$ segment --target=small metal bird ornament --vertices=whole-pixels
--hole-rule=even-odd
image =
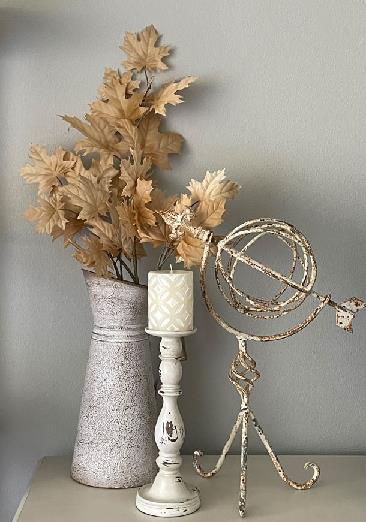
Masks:
[[[293,481],[288,477],[249,405],[249,396],[255,382],[260,376],[253,359],[247,352],[247,341],[269,342],[287,338],[301,331],[312,322],[327,304],[336,310],[336,325],[348,332],[352,332],[352,322],[357,312],[365,306],[364,300],[354,297],[350,298],[339,304],[332,300],[330,294],[322,295],[313,289],[317,274],[316,261],[310,244],[303,234],[292,225],[275,219],[262,218],[246,222],[237,227],[223,238],[215,238],[211,231],[191,225],[194,215],[194,208],[187,208],[179,214],[172,210],[160,213],[164,220],[171,228],[171,240],[178,239],[187,231],[205,243],[200,271],[200,280],[202,295],[209,312],[221,327],[236,337],[238,344],[238,351],[233,360],[229,372],[230,380],[237,390],[241,399],[241,407],[228,439],[214,468],[209,471],[204,471],[200,464],[199,458],[204,454],[200,451],[194,451],[194,467],[201,476],[207,478],[214,476],[220,469],[240,427],[242,428],[241,441],[241,466],[239,508],[239,515],[244,518],[246,511],[247,481],[248,424],[251,420],[255,429],[282,480],[291,487],[300,490],[310,489],[318,480],[320,472],[319,466],[314,463],[305,463],[305,469],[312,468],[312,476],[308,481],[301,483]],[[274,320],[289,314],[301,306],[310,295],[319,302],[311,313],[303,320],[287,330],[271,335],[258,335],[240,330],[226,321],[214,307],[208,295],[206,284],[206,277],[209,255],[213,245],[216,249],[215,268],[215,277],[218,288],[227,303],[239,313],[254,319]],[[290,250],[291,262],[286,276],[251,257],[249,251],[258,240],[267,236],[277,239]],[[242,263],[280,283],[280,287],[272,297],[267,299],[256,297],[234,283],[234,278],[238,263]],[[294,276],[301,271],[301,276]]]

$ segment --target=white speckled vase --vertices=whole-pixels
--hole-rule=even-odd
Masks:
[[[114,488],[123,488],[136,487],[151,481],[155,476],[157,469],[156,464],[157,450],[154,439],[154,430],[156,419],[156,407],[152,369],[148,338],[145,329],[147,322],[147,287],[111,279],[101,278],[90,272],[83,271],[89,293],[94,322],[76,440],[71,471],[72,478],[80,483],[95,487]]]

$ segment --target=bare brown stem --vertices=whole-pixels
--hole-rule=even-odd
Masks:
[[[131,278],[132,281],[137,284],[139,283],[138,278],[137,281],[133,273],[130,268],[127,264],[122,258],[120,254],[118,257],[119,263],[124,267]]]
[[[111,260],[112,261],[115,272],[118,279],[123,280],[122,276],[122,272],[119,271],[118,268],[117,262],[111,254],[108,254],[108,256]]]
[[[137,239],[138,238],[134,237],[133,244],[133,266],[134,278],[136,283],[139,284],[138,270],[137,257]]]

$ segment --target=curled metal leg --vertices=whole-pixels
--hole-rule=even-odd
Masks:
[[[283,481],[284,482],[291,487],[298,490],[305,490],[309,489],[318,481],[320,474],[320,469],[318,465],[314,463],[310,462],[305,463],[304,469],[312,468],[313,472],[312,478],[307,481],[302,483],[291,480],[286,474],[283,467],[280,462],[278,457],[273,450],[262,429],[252,411],[249,411],[249,415],[258,434],[269,455],[276,470]]]
[[[204,471],[199,462],[199,458],[203,456],[203,451],[199,450],[194,451],[193,460],[193,465],[197,473],[201,476],[205,478],[209,478],[215,475],[221,468],[224,462],[227,453],[228,453],[242,422],[244,411],[240,411],[235,422],[228,439],[224,446],[221,454],[217,461],[215,467],[210,471]]]

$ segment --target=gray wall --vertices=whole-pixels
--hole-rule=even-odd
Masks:
[[[91,321],[81,270],[61,244],[35,234],[21,216],[32,196],[32,188],[24,185],[18,173],[31,143],[70,145],[76,137],[56,115],[65,113],[82,115],[99,86],[104,66],[117,66],[123,57],[118,48],[123,33],[153,23],[177,49],[172,60],[175,69],[166,76],[199,75],[201,80],[190,89],[185,104],[170,111],[169,126],[187,137],[183,156],[173,160],[173,173],[160,175],[169,192],[179,191],[191,177],[201,177],[206,169],[227,168],[228,175],[242,184],[242,192],[230,207],[224,230],[256,216],[275,216],[295,223],[311,240],[319,265],[318,289],[333,292],[335,298],[366,294],[365,260],[366,70],[366,7],[363,1],[314,1],[162,1],[122,0],[57,2],[49,0],[1,1],[0,17],[1,89],[1,205],[1,313],[0,394],[1,400],[0,521],[9,522],[40,456],[71,452],[88,349]],[[357,453],[366,451],[366,410],[365,406],[366,363],[364,315],[358,319],[353,337],[334,327],[334,311],[328,310],[303,333],[287,341],[251,347],[263,376],[253,393],[253,404],[276,449],[283,452]],[[181,404],[187,427],[186,452],[198,447],[214,453],[220,450],[239,406],[238,398],[225,375],[236,346],[233,340],[220,329],[204,310],[197,288],[196,321],[199,331],[189,342],[189,360],[185,363],[184,392]],[[257,453],[263,449],[253,435],[250,448]]]

